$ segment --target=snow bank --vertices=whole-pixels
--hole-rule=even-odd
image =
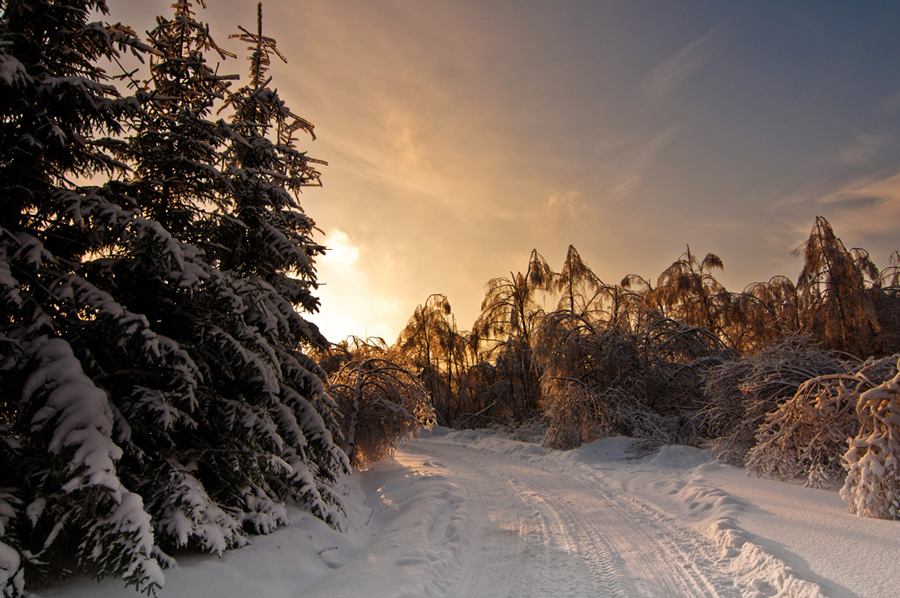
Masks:
[[[365,505],[366,497],[354,480],[346,480],[341,487],[349,517],[345,533],[338,532],[310,514],[297,508],[287,507],[290,525],[265,536],[254,536],[246,547],[226,552],[221,556],[178,554],[177,567],[165,570],[165,585],[158,593],[159,598],[293,598],[302,590],[354,558],[371,543],[377,532],[370,519],[373,510]],[[77,578],[32,595],[28,598],[135,598],[147,596],[124,586],[121,581],[113,579],[96,582],[83,578]]]
[[[440,463],[424,461],[413,471],[394,462],[382,462],[359,478],[368,493],[368,502],[374,503],[372,522],[380,531],[378,537],[361,555],[322,579],[302,594],[303,598],[339,598],[360,596],[363,588],[365,595],[375,597],[415,598],[446,595],[450,584],[460,569],[462,555],[466,547],[467,497],[465,490],[446,475]]]

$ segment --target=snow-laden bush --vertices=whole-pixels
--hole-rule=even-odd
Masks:
[[[558,311],[547,315],[540,330],[535,356],[542,371],[542,389],[548,429],[544,443],[547,447],[567,449],[606,435],[624,435],[667,443],[696,444],[699,433],[694,418],[700,405],[699,372],[720,362],[727,352],[718,340],[705,329],[686,326],[665,318],[654,320],[639,334],[598,322],[592,322],[568,311]]]
[[[618,328],[605,328],[569,311],[561,310],[547,316],[541,326],[534,355],[542,370],[541,387],[543,398],[543,410],[548,426],[543,445],[550,448],[571,449],[597,438],[626,432],[621,428],[628,424],[619,420],[616,415],[618,409],[627,410],[630,402],[642,402],[646,395],[648,364],[641,356],[634,336]]]
[[[846,373],[819,376],[802,384],[795,395],[766,416],[765,421],[758,429],[756,435],[757,444],[749,453],[746,467],[760,475],[772,476],[782,480],[791,480],[801,477],[805,478],[805,486],[817,488],[838,488],[843,484],[845,472],[842,461],[848,439],[856,435],[859,428],[859,420],[856,414],[857,402],[861,394],[870,389],[879,381],[896,374],[896,358],[885,358],[878,360],[870,360],[861,365],[851,364],[852,370]]]
[[[900,516],[900,373],[867,391],[860,396],[855,409],[860,422],[859,434],[849,440],[850,447],[844,456],[848,472],[845,483],[840,492],[842,499],[849,504],[851,512],[862,516],[898,520]]]
[[[718,436],[713,445],[713,454],[718,460],[738,466],[744,466],[749,452],[756,443],[756,432],[765,422],[766,415],[775,411],[785,402],[795,395],[802,384],[818,376],[842,373],[847,369],[833,354],[813,345],[801,337],[791,337],[748,357],[725,362],[710,369],[706,374],[704,418],[712,431]]]
[[[612,432],[605,397],[576,381],[568,381],[557,385],[548,398],[548,406],[546,412],[548,427],[543,443],[543,447],[566,450],[576,448],[597,438],[609,436]]]

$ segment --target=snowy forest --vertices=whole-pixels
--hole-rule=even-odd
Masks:
[[[489,280],[479,316],[469,332],[458,328],[447,297],[435,293],[418,306],[395,344],[389,346],[381,339],[348,338],[319,359],[337,387],[333,394],[344,413],[353,412],[356,442],[348,447],[352,464],[386,457],[395,439],[414,430],[400,427],[391,409],[373,409],[375,398],[345,392],[354,385],[367,389],[370,372],[410,371],[428,394],[435,422],[451,428],[495,427],[509,430],[513,437],[541,441],[546,448],[571,449],[598,438],[620,435],[640,439],[637,451],[652,451],[668,443],[710,447],[716,459],[782,480],[802,479],[808,487],[838,489],[853,513],[889,519],[900,519],[900,425],[898,359],[900,355],[900,253],[893,253],[887,268],[880,269],[864,249],[847,249],[824,217],[816,218],[808,239],[795,251],[804,261],[796,282],[782,274],[731,293],[714,276],[724,265],[715,253],[699,258],[689,248],[653,281],[631,274],[615,285],[602,282],[571,245],[559,272],[534,250],[524,271]],[[373,394],[390,395],[380,386]]]
[[[639,438],[638,451],[651,451],[670,443],[712,448],[714,457],[762,475],[838,490],[853,514],[900,520],[900,252],[879,267],[864,249],[847,249],[825,218],[816,218],[807,241],[797,249],[803,266],[796,278],[780,275],[733,293],[714,277],[725,266],[719,257],[686,251],[654,280],[631,274],[616,284],[601,281],[571,245],[558,272],[535,249],[523,271],[488,280],[480,315],[467,331],[458,327],[447,296],[433,293],[417,307],[397,340],[352,338],[333,345],[303,316],[318,310],[316,260],[328,255],[299,199],[302,188],[319,186],[323,164],[299,146],[315,139],[313,124],[294,113],[281,98],[268,71],[273,60],[287,61],[264,31],[262,4],[252,26],[223,34],[244,46],[250,70],[242,75],[222,71],[236,55],[217,42],[202,19],[203,1],[178,0],[143,38],[126,24],[95,21],[109,14],[104,0],[0,0],[0,389],[0,589],[10,598],[74,574],[112,577],[153,595],[180,550],[220,554],[288,524],[285,505],[298,503],[339,530],[344,515],[336,482],[349,471],[390,456],[396,444],[435,424],[453,428],[496,428],[554,449],[570,449],[607,435]]]

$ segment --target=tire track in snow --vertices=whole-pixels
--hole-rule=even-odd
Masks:
[[[630,598],[635,596],[710,598],[738,597],[740,593],[732,584],[715,547],[707,539],[641,501],[603,489],[603,478],[545,471],[525,462],[437,440],[427,440],[411,443],[401,461],[418,455],[438,458],[467,486],[473,505],[470,513],[468,561],[446,587],[451,587],[448,596],[487,597],[505,596],[521,598],[551,596],[560,598],[590,596]]]

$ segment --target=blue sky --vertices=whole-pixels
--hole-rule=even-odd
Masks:
[[[323,189],[310,189],[301,197],[305,209],[316,219],[333,251],[319,263],[323,309],[317,320],[335,341],[350,333],[380,335],[392,342],[417,304],[436,291],[448,295],[462,329],[474,322],[488,279],[522,269],[534,247],[559,268],[568,245],[573,243],[601,278],[612,283],[633,272],[653,279],[689,245],[695,253],[716,252],[726,264],[721,278],[732,291],[779,273],[795,278],[801,263],[791,253],[807,236],[817,214],[828,218],[847,245],[867,248],[883,268],[900,239],[900,2],[597,1],[359,0],[266,1],[264,32],[276,39],[289,64],[273,68],[274,83],[295,111],[315,123],[319,140],[307,146],[311,155],[328,160]],[[255,1],[208,0],[208,9],[198,11],[222,46],[241,53],[227,35],[255,20]],[[170,0],[135,3],[110,0],[111,18],[148,30],[155,13],[168,13]],[[247,63],[237,59],[224,67],[240,73]]]

